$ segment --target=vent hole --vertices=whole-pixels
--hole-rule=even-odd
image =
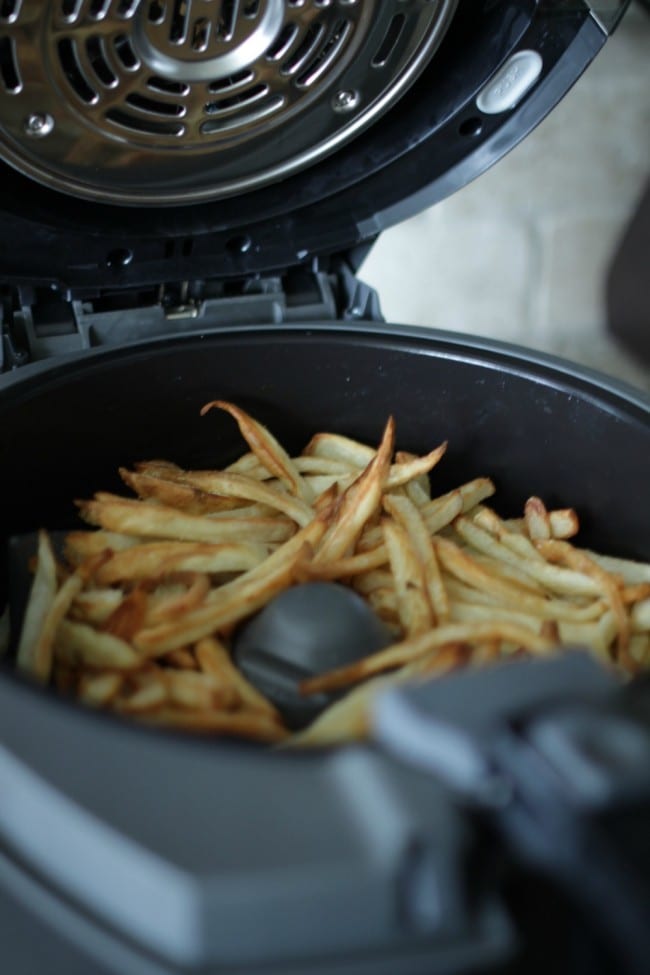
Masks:
[[[404,26],[406,18],[402,12],[394,16],[388,28],[384,38],[371,63],[373,67],[383,67],[389,59],[395,48],[398,42]]]
[[[246,3],[243,13],[246,18],[253,19],[258,15],[260,6],[260,0],[250,0],[250,2]]]
[[[140,63],[131,45],[129,38],[125,35],[118,35],[114,41],[114,47],[117,55],[124,67],[129,70],[133,70],[138,68]]]
[[[89,15],[95,19],[103,18],[106,14],[110,5],[111,0],[91,0],[89,7]]]
[[[61,13],[66,20],[73,20],[78,17],[81,5],[84,0],[62,0],[61,7]]]
[[[192,254],[194,246],[194,242],[192,238],[187,238],[183,241],[182,248],[182,257],[190,257]]]
[[[262,98],[268,93],[269,89],[266,84],[258,84],[236,95],[213,102],[208,103],[204,106],[206,114],[215,114],[237,108],[250,102]]]
[[[149,78],[147,84],[150,89],[163,93],[184,96],[188,94],[190,90],[189,85],[183,82],[177,82],[156,76]]]
[[[268,50],[266,56],[268,60],[274,61],[279,60],[284,57],[295,40],[299,32],[298,26],[292,22],[284,26],[276,41],[271,46]]]
[[[148,98],[137,93],[132,93],[126,97],[127,103],[133,107],[145,112],[161,115],[179,117],[185,114],[185,110],[184,106]]]
[[[18,69],[13,41],[9,37],[5,37],[0,40],[0,74],[5,88],[9,93],[16,94],[20,92],[22,88],[22,84]]]
[[[198,52],[202,52],[207,49],[209,40],[211,25],[207,18],[200,18],[195,22],[192,35],[192,49]]]
[[[225,41],[230,41],[234,34],[239,4],[239,0],[222,0],[221,11],[217,25],[217,35]]]
[[[103,49],[101,39],[95,36],[88,39],[86,45],[88,57],[93,68],[97,76],[101,83],[108,87],[114,87],[117,83],[117,79],[110,67],[106,59]]]
[[[0,19],[9,23],[14,21],[17,19],[22,0],[3,0],[0,4]]]
[[[187,33],[187,23],[189,11],[189,7],[188,0],[174,0],[173,12],[171,20],[169,39],[173,43],[181,43],[186,39]]]
[[[123,268],[129,265],[133,259],[133,251],[128,248],[117,248],[117,249],[110,251],[107,256],[106,263],[108,267],[115,269]]]
[[[319,21],[310,26],[306,33],[304,38],[301,43],[295,51],[283,64],[281,70],[283,74],[292,74],[298,71],[313,55],[322,39],[325,30],[323,26]]]
[[[78,62],[76,49],[72,40],[68,38],[61,39],[58,45],[59,57],[66,77],[77,95],[87,104],[95,104],[98,100],[98,94],[91,86],[81,70]]]
[[[246,69],[226,78],[220,79],[211,83],[208,87],[209,92],[213,94],[218,94],[249,83],[254,79],[254,72],[250,70]]]
[[[116,109],[111,109],[106,114],[106,118],[115,124],[133,131],[152,135],[168,137],[178,137],[183,135],[185,131],[185,127],[181,124],[173,123],[172,122],[164,123],[141,117],[136,117],[127,112]]]
[[[462,122],[458,130],[460,135],[466,137],[477,136],[482,132],[483,124],[481,117],[470,117]]]
[[[301,87],[307,87],[316,81],[328,68],[337,57],[350,31],[351,25],[349,21],[341,20],[335,26],[332,32],[320,51],[307,68],[296,80],[296,84]]]
[[[175,240],[166,240],[164,247],[164,259],[173,259],[175,252]]]
[[[229,239],[226,244],[226,249],[234,256],[243,255],[249,252],[252,246],[252,238],[248,235],[241,235]]]
[[[165,8],[163,4],[157,0],[153,0],[149,5],[148,12],[148,18],[151,23],[156,24],[160,24],[163,22],[165,14]]]
[[[132,15],[135,11],[138,4],[139,0],[119,0],[117,7],[117,14],[121,17],[126,18]]]

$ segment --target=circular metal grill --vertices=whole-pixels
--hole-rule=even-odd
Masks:
[[[0,0],[0,153],[11,165],[50,187],[94,200],[131,204],[177,204],[232,195],[284,177],[332,152],[393,104],[429,60],[449,22],[458,0],[49,0]]]

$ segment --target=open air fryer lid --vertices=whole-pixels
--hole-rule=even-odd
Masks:
[[[200,279],[233,279],[275,273],[344,255],[355,266],[355,249],[372,241],[379,231],[458,189],[510,149],[554,106],[597,53],[626,3],[518,0],[232,0],[7,0],[0,6],[0,212],[0,276],[6,283],[40,285],[81,299],[98,291]]]

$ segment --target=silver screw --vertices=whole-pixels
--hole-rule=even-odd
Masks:
[[[359,104],[360,96],[358,92],[353,90],[340,90],[333,96],[332,105],[335,111],[340,112],[348,112],[352,110]]]
[[[24,123],[24,127],[25,133],[29,136],[36,138],[47,136],[53,131],[55,123],[53,118],[49,113],[33,113],[28,116]]]

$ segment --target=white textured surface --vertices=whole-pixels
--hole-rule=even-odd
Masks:
[[[650,391],[650,370],[628,356],[607,334],[603,296],[604,272],[650,173],[650,17],[634,4],[617,32],[569,94],[532,135],[481,178],[437,206],[382,234],[361,271],[361,277],[379,291],[383,312],[387,320],[500,338],[556,354],[614,375]]]

